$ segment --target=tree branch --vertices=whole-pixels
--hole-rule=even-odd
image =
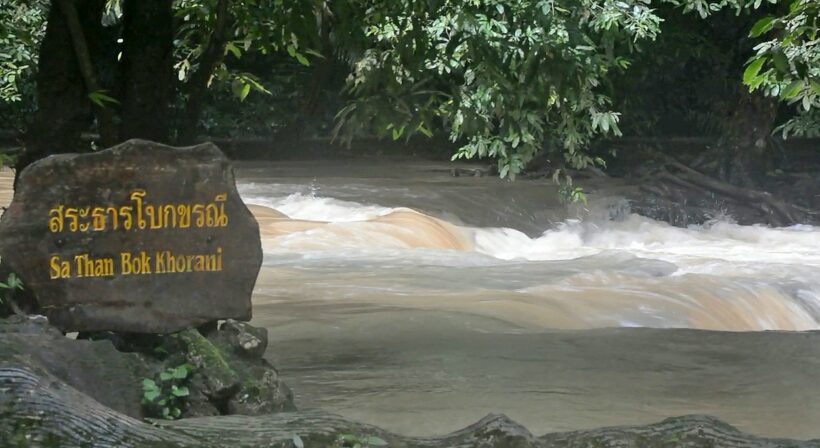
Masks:
[[[677,176],[669,173],[661,177],[685,188],[690,188],[694,186],[729,197],[758,210],[769,216],[771,224],[777,226],[792,225],[800,222],[800,214],[809,214],[809,211],[775,198],[770,193],[738,187],[703,174],[667,156],[666,167],[673,168],[681,173]]]

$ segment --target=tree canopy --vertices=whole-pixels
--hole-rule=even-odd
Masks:
[[[755,123],[767,136],[775,126],[782,136],[820,136],[820,43],[817,2],[813,0],[411,0],[353,0],[341,3],[322,0],[165,0],[152,7],[136,0],[27,0],[0,0],[0,112],[18,127],[47,118],[33,115],[35,78],[49,84],[48,34],[69,33],[50,22],[63,19],[57,5],[99,12],[99,27],[81,24],[99,86],[92,90],[86,73],[83,90],[98,129],[120,125],[107,135],[142,136],[181,142],[189,141],[202,129],[214,128],[231,117],[210,116],[208,106],[215,97],[235,116],[248,109],[247,122],[286,122],[315,109],[323,91],[335,97],[334,134],[345,140],[372,134],[395,139],[438,134],[458,145],[453,158],[494,158],[501,176],[514,178],[540,151],[574,169],[603,164],[603,160],[587,150],[594,138],[621,136],[622,110],[629,110],[635,97],[624,98],[635,63],[660,75],[658,62],[671,56],[654,52],[667,32],[674,39],[663,44],[665,49],[696,48],[685,56],[717,77],[740,87],[726,109],[768,117]],[[723,20],[737,36],[725,44],[693,45],[701,27],[714,20]],[[677,17],[693,17],[697,30],[683,29]],[[739,137],[743,117],[734,112],[734,130],[726,133]],[[744,142],[724,151],[732,158],[748,144]],[[792,106],[792,113],[778,112],[776,100]],[[154,123],[131,127],[145,113]],[[674,95],[689,95],[678,86],[666,86]],[[260,110],[261,103],[277,104]]]

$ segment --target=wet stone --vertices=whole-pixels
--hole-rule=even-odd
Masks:
[[[254,327],[249,324],[229,319],[220,326],[220,335],[225,339],[228,346],[232,347],[235,352],[242,356],[254,359],[262,358],[268,346],[268,333],[266,328],[260,327]]]
[[[140,140],[131,140],[112,148],[92,154],[69,154],[52,156],[34,163],[21,173],[14,199],[0,221],[0,255],[3,263],[17,273],[35,296],[52,323],[64,331],[119,331],[143,333],[166,333],[220,319],[248,320],[251,316],[251,295],[262,260],[258,225],[236,191],[232,167],[217,146],[208,143],[188,148],[175,148]]]

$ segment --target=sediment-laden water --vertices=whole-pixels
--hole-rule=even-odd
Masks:
[[[411,161],[238,162],[238,188],[260,222],[265,258],[254,295],[254,323],[269,328],[271,343],[267,355],[279,368],[301,408],[318,407],[405,434],[424,435],[449,432],[492,412],[504,412],[537,433],[611,425],[654,422],[669,416],[696,413],[712,414],[756,435],[820,438],[820,324],[820,228],[804,226],[777,229],[734,225],[725,216],[708,225],[682,229],[628,213],[623,196],[630,188],[610,178],[584,181],[591,201],[588,206],[561,204],[550,180],[509,182],[489,177],[452,177],[449,164]],[[10,177],[0,172],[0,202],[10,202]]]
[[[682,229],[628,213],[621,196],[629,189],[613,179],[586,181],[591,198],[588,207],[561,205],[549,180],[511,183],[488,177],[453,177],[446,163],[321,161],[313,162],[240,163],[237,170],[240,191],[260,221],[265,257],[254,300],[255,322],[269,328],[272,342],[269,354],[295,389],[298,406],[323,408],[411,435],[443,433],[470,423],[489,412],[504,412],[536,432],[655,421],[671,415],[710,413],[753,433],[773,436],[820,437],[820,385],[820,334],[806,332],[820,328],[820,230],[806,225],[779,229],[735,225],[724,217],[706,226]]]

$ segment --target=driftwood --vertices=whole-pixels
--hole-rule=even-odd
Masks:
[[[37,367],[5,362],[0,364],[0,447],[153,447],[172,448],[203,447],[207,448],[316,447],[342,446],[335,444],[341,434],[350,434],[360,438],[377,437],[387,442],[389,447],[423,448],[500,447],[718,447],[741,448],[772,447],[820,448],[820,440],[802,441],[759,438],[745,434],[714,418],[703,416],[687,416],[668,419],[656,424],[641,426],[628,426],[558,433],[535,437],[525,428],[503,415],[491,415],[464,429],[441,437],[423,438],[403,437],[372,426],[348,421],[338,416],[316,411],[283,413],[252,417],[240,416],[210,417],[148,423],[123,415],[104,406]]]
[[[668,172],[664,178],[670,179],[683,186],[691,185],[726,196],[746,204],[762,212],[771,217],[771,224],[780,226],[795,224],[801,222],[809,211],[797,206],[776,198],[770,193],[743,188],[727,183],[701,173],[679,162],[671,162],[666,165],[681,172],[680,176],[674,176]]]
[[[816,219],[816,213],[776,197],[767,192],[754,190],[733,185],[702,173],[666,155],[662,170],[656,175],[656,179],[686,190],[694,191],[706,196],[722,196],[759,212],[765,217],[770,225],[777,226],[786,226],[806,222],[810,222]],[[649,191],[655,194],[663,195],[656,191]]]

